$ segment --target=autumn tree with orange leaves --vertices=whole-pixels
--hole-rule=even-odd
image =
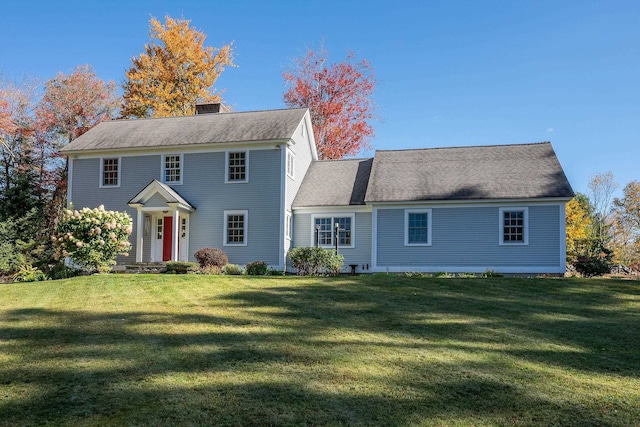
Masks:
[[[115,117],[120,100],[116,94],[116,87],[115,82],[105,82],[96,75],[91,66],[79,66],[70,74],[61,73],[46,82],[44,94],[36,109],[36,115],[41,134],[41,150],[50,161],[49,170],[54,190],[48,213],[49,218],[54,222],[59,216],[66,202],[67,164],[66,158],[62,159],[59,149],[86,132],[98,123]]]
[[[202,32],[191,28],[189,20],[179,19],[175,20],[166,15],[164,25],[152,16],[150,23],[150,35],[152,42],[146,45],[142,54],[131,59],[133,64],[126,73],[126,80],[123,85],[124,95],[124,103],[121,113],[123,117],[160,117],[193,115],[197,102],[221,102],[220,92],[216,92],[213,86],[219,76],[227,66],[233,66],[233,55],[231,43],[220,48],[204,47],[206,35]]]
[[[294,66],[282,74],[288,87],[284,95],[284,103],[290,107],[306,107],[310,110],[319,159],[336,159],[356,155],[359,151],[370,148],[370,142],[374,135],[374,130],[371,122],[374,117],[375,105],[372,98],[376,82],[372,67],[366,59],[356,62],[354,53],[349,53],[345,61],[337,63],[330,64],[328,52],[322,47],[316,50],[309,49],[305,55],[294,60]]]

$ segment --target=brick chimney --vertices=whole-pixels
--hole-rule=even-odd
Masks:
[[[231,112],[230,108],[220,103],[204,103],[202,104],[196,104],[196,114],[224,113]]]

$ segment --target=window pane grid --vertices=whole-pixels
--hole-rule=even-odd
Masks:
[[[351,217],[346,217],[344,218],[335,218],[335,223],[338,223],[339,227],[339,245],[344,245],[346,246],[351,245]]]
[[[246,179],[246,153],[242,152],[237,152],[235,153],[229,153],[229,175],[228,177],[229,181],[242,181]]]
[[[413,244],[424,244],[428,243],[428,213],[409,213],[408,216],[408,234],[407,232],[408,243]]]
[[[287,175],[291,177],[293,177],[294,173],[294,157],[291,153],[287,153]]]
[[[503,214],[503,238],[505,242],[524,242],[524,211],[504,211]]]
[[[118,185],[118,158],[113,158],[111,159],[103,159],[103,185],[107,186],[112,185]]]
[[[227,218],[227,243],[244,243],[244,215],[229,215]]]
[[[335,243],[335,224],[338,223],[339,227],[339,246],[352,246],[352,217],[328,217],[326,218],[316,218],[315,221],[316,231],[318,226],[320,226],[318,239],[321,246],[333,246]]]
[[[180,155],[172,155],[168,156],[165,156],[165,171],[164,178],[166,183],[175,182],[180,182],[181,178],[180,159]]]
[[[328,246],[332,245],[332,222],[331,218],[316,218],[315,220],[316,230],[318,225],[319,227],[320,225],[318,241],[319,245],[324,246]]]

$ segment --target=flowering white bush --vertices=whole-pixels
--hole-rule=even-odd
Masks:
[[[128,256],[127,252],[131,247],[128,238],[132,231],[132,219],[126,212],[108,211],[102,205],[94,209],[84,208],[80,210],[65,210],[56,230],[56,235],[51,237],[56,250],[55,255],[56,259],[69,257],[76,263],[91,271],[108,272],[115,263],[115,256],[120,255]]]

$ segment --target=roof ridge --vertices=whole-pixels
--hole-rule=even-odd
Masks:
[[[268,112],[287,111],[306,110],[308,107],[301,107],[297,108],[290,108],[268,109],[257,110],[243,111],[236,111],[213,113],[197,114],[181,116],[152,117],[132,118],[117,118],[100,122],[101,123],[131,122],[142,121],[159,120],[163,119],[188,118],[202,117],[203,116],[240,114]]]
[[[323,162],[332,162],[351,161],[364,161],[374,159],[374,157],[367,157],[363,158],[350,158],[344,159],[346,158],[336,159],[321,159],[315,160],[312,162],[318,162],[316,163]]]
[[[392,152],[415,151],[440,150],[451,149],[459,149],[480,148],[503,147],[525,146],[538,145],[551,144],[551,141],[540,141],[542,142],[522,143],[501,144],[483,145],[457,146],[441,147],[435,147],[413,148],[401,149],[379,150],[375,150],[375,152]]]

